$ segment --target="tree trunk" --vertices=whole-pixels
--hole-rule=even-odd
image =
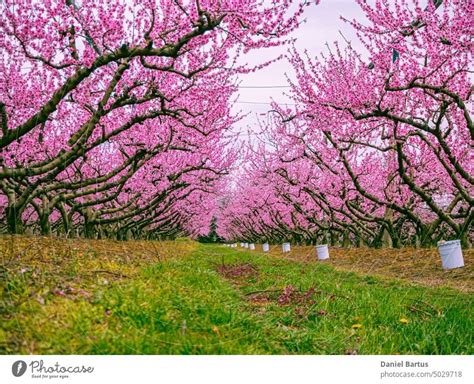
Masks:
[[[95,227],[94,223],[88,218],[85,218],[84,227],[84,236],[89,239],[94,239],[95,237]]]
[[[22,234],[24,230],[23,221],[22,223],[21,216],[22,211],[19,211],[15,205],[9,205],[6,210],[7,223],[8,227],[8,232],[11,234]]]
[[[40,223],[41,234],[45,236],[49,236],[51,233],[51,224],[49,218],[51,213],[47,211],[43,211],[39,216],[39,225]]]
[[[471,241],[469,237],[469,232],[467,231],[465,231],[461,233],[459,237],[461,241],[461,247],[464,249],[468,249],[472,247],[472,245]]]
[[[68,238],[72,235],[71,232],[71,223],[67,212],[63,204],[61,203],[59,204],[58,205],[58,209],[61,215],[64,233],[66,238]]]
[[[351,245],[349,234],[349,232],[347,229],[345,232],[344,230],[343,237],[342,246],[346,248],[349,248]]]
[[[381,242],[382,247],[391,248],[395,245],[393,245],[392,237],[391,232],[390,234],[389,228],[391,225],[391,221],[393,217],[393,210],[389,208],[386,208],[384,215],[384,220],[388,223],[382,227],[382,231]]]

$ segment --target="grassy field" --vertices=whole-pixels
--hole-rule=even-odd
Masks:
[[[442,275],[432,287],[431,280],[411,282],[404,274],[402,281],[393,274],[378,269],[375,274],[347,262],[318,263],[301,256],[297,251],[284,258],[274,250],[271,255],[214,245],[203,245],[185,239],[174,242],[129,242],[72,240],[19,237],[0,237],[0,354],[328,354],[474,354],[474,308],[472,269]],[[403,269],[410,268],[403,257],[391,262],[403,262]],[[456,290],[456,281],[463,281]]]

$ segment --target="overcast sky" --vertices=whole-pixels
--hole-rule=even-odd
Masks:
[[[298,51],[303,52],[306,48],[312,57],[327,50],[326,43],[331,44],[335,41],[344,41],[339,31],[353,44],[351,45],[363,53],[363,48],[358,41],[350,25],[341,20],[340,16],[350,19],[364,20],[364,16],[355,0],[321,0],[320,5],[307,7],[305,14],[306,21],[292,36],[297,39],[296,46]],[[234,112],[242,111],[251,114],[236,125],[236,130],[245,131],[249,128],[254,132],[258,132],[257,117],[265,119],[262,115],[271,109],[269,104],[272,99],[278,102],[288,101],[284,94],[287,88],[244,88],[259,86],[287,86],[286,73],[292,78],[292,69],[286,60],[282,59],[268,67],[255,73],[241,76],[241,82],[240,95],[237,103],[234,108]],[[280,47],[249,53],[244,60],[250,64],[257,64],[279,56],[287,51],[288,47]]]

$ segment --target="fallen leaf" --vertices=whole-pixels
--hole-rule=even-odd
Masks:
[[[54,295],[61,296],[66,296],[65,292],[62,290],[55,290],[52,292]]]
[[[351,328],[353,329],[357,329],[362,328],[362,324],[353,324]]]

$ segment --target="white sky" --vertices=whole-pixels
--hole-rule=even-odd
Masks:
[[[363,48],[358,41],[350,25],[340,19],[340,16],[350,19],[364,20],[364,16],[360,8],[354,0],[321,0],[320,5],[307,7],[305,14],[306,22],[291,36],[297,39],[296,48],[302,54],[306,48],[312,57],[327,50],[326,43],[331,44],[335,41],[344,42],[339,30],[346,37],[359,52],[364,52]],[[290,101],[284,94],[287,88],[267,89],[241,88],[238,102],[234,107],[233,112],[251,113],[235,126],[236,131],[247,131],[249,127],[253,132],[258,131],[257,118],[266,119],[262,115],[272,108],[268,105],[272,99],[278,102]],[[250,86],[288,86],[285,73],[292,77],[292,69],[287,60],[283,59],[255,73],[241,76],[241,87]],[[280,47],[252,52],[245,56],[245,61],[252,65],[258,64],[279,56],[287,51],[288,47]]]

